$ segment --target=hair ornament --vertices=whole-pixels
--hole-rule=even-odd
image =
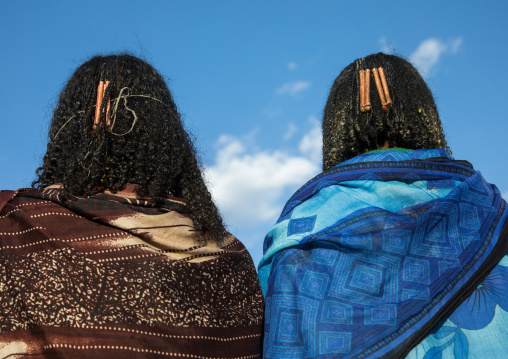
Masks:
[[[104,94],[104,82],[101,80],[99,83],[97,90],[97,97],[95,109],[95,116],[93,128],[96,132],[99,123],[100,113],[100,109],[102,102],[102,101]]]
[[[372,108],[370,100],[370,69],[366,69],[365,72],[365,96],[364,94],[365,102],[365,111],[369,112]]]
[[[360,112],[369,112],[372,108],[370,100],[370,69],[365,70],[359,70],[360,88]]]
[[[384,71],[382,67],[372,69],[372,75],[373,74],[383,110],[386,112],[388,111],[390,105],[392,104]],[[365,70],[359,70],[360,96],[360,112],[370,112],[372,109],[370,98],[370,76],[371,72],[370,68]]]
[[[383,109],[386,111],[388,111],[388,105],[391,105],[392,103],[390,96],[386,79],[385,75],[384,70],[382,67],[378,68],[378,69],[381,81],[383,87],[385,102],[383,105]],[[385,108],[386,106],[386,110]]]
[[[124,136],[132,131],[138,119],[136,113],[132,109],[127,106],[127,98],[135,97],[146,98],[160,103],[165,106],[170,107],[170,105],[165,103],[159,99],[146,95],[135,95],[130,94],[130,89],[127,87],[123,87],[120,91],[118,96],[113,100],[112,111],[110,111],[110,107],[108,106],[109,115],[107,118],[107,128],[110,133],[117,136]],[[118,106],[120,100],[124,100],[124,107],[126,110],[131,112],[134,118],[131,127],[126,133],[120,134],[113,132],[113,129],[115,125]],[[57,132],[53,139],[54,141],[63,129],[67,126],[69,122],[81,114],[85,114],[85,111],[79,111],[70,117]],[[100,112],[98,115],[97,106],[93,128],[95,132],[98,129],[99,125]],[[100,105],[98,105],[99,110],[100,111]],[[101,101],[102,103],[103,95]],[[99,87],[101,86],[99,83]]]
[[[387,83],[383,68],[381,67],[376,69],[376,68],[372,69],[378,92],[381,102],[383,110],[386,112],[388,111],[389,107],[388,107],[392,102],[390,97]]]
[[[365,91],[365,72],[364,70],[360,70],[359,73],[360,93],[360,110],[361,112],[365,112],[366,110]]]
[[[106,81],[100,80],[97,90],[97,96],[95,114],[93,129],[95,132],[101,126],[100,122],[101,108],[105,93],[111,81]],[[108,100],[106,111],[106,116],[105,123],[107,129],[110,125],[111,121],[110,114],[110,101]]]

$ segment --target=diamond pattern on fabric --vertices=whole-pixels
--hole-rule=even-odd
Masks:
[[[353,254],[347,255],[341,253],[339,259],[338,263],[328,295],[334,297],[351,302],[360,302],[363,304],[374,304],[384,302],[397,302],[398,283],[396,279],[400,264],[399,258],[383,255],[371,258],[364,258]]]
[[[447,232],[447,220],[442,218],[443,217],[431,215],[429,222],[429,231],[427,236],[429,241],[444,243],[448,243]]]
[[[430,278],[429,261],[417,259],[409,257],[407,257],[404,261],[403,279],[406,281],[420,283],[428,285],[430,284]]]
[[[462,184],[467,187],[468,191],[461,191],[461,201],[465,203],[465,201],[474,203],[476,205],[481,205],[488,208],[491,208],[493,203],[492,204],[493,191],[489,184],[484,181],[479,175],[472,175],[469,179]]]
[[[422,214],[418,219],[413,241],[410,250],[411,254],[427,257],[434,257],[448,259],[455,259],[462,251],[458,225],[458,205],[454,202],[444,200],[431,211]]]
[[[313,229],[315,224],[316,218],[316,216],[310,216],[312,217],[307,217],[295,219],[291,219],[289,222],[288,227],[288,231],[287,235],[288,237],[294,234],[309,232]]]
[[[324,298],[328,283],[329,279],[329,275],[325,273],[314,272],[309,270],[308,269],[305,273],[304,277],[300,286],[300,292],[311,296],[319,299]]]
[[[333,332],[323,331],[319,333],[319,354],[332,354],[349,353],[351,349],[351,333],[343,332]]]
[[[340,238],[340,243],[347,247],[351,248],[364,249],[372,249],[372,238],[370,233],[364,234],[350,234],[344,233]]]
[[[293,283],[295,282],[295,278],[294,274],[295,274],[297,268],[295,266],[287,265],[283,265],[276,268],[274,287],[274,289],[280,292],[291,292],[293,289]]]
[[[470,229],[479,229],[480,225],[478,213],[477,209],[473,206],[467,204],[461,203],[460,206],[460,227]]]
[[[334,301],[324,301],[323,306],[321,318],[321,322],[331,324],[340,324],[351,325],[353,322],[353,306]]]
[[[292,312],[282,312],[280,315],[279,325],[277,331],[277,339],[279,342],[283,342],[287,343],[292,342],[299,343],[303,342],[303,335],[300,330],[302,323],[302,310],[295,310]]]
[[[337,257],[338,253],[336,249],[322,248],[317,248],[312,251],[311,260],[311,262],[324,265],[331,266],[333,265]]]
[[[409,247],[411,236],[411,230],[385,230],[382,232],[383,238],[383,250],[394,253],[402,254],[406,254]]]
[[[396,305],[388,304],[384,305],[375,307],[366,307],[364,310],[365,317],[364,321],[365,325],[380,325],[378,324],[394,326],[396,325],[397,311]]]
[[[267,342],[267,350],[264,356],[268,358],[273,356],[289,358],[302,357],[314,357],[316,353],[315,337],[316,335],[315,331],[317,311],[319,301],[310,299],[303,296],[288,295],[284,296],[274,295],[270,306],[272,318],[276,318],[276,323],[271,323],[274,329],[269,331]]]

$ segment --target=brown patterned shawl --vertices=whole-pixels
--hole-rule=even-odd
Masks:
[[[0,192],[0,357],[69,358],[174,358],[259,358],[263,315],[263,300],[255,269],[249,254],[236,238],[227,233],[219,244],[207,242],[192,226],[192,222],[185,214],[185,203],[180,199],[169,196],[162,207],[156,207],[151,201],[136,200],[131,187],[116,194],[100,193],[91,197],[67,201],[61,199],[59,187],[52,186],[42,190],[30,189]]]

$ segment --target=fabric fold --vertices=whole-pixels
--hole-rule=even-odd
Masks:
[[[403,357],[456,309],[479,285],[507,252],[508,232],[506,203],[495,186],[488,183],[466,162],[453,160],[443,149],[402,152],[388,151],[365,154],[345,162],[315,177],[296,192],[287,203],[277,223],[265,238],[264,255],[259,267],[260,279],[266,295],[264,357],[269,358],[337,357],[346,358],[390,358]]]
[[[24,189],[16,193],[1,192],[0,199],[8,197],[0,215],[0,354],[6,356],[15,354],[42,357],[80,358],[165,357],[186,356],[200,358],[254,358],[260,356],[263,313],[263,299],[252,260],[242,243],[226,231],[220,243],[208,241],[197,232],[186,213],[184,200],[168,196],[161,207],[148,200],[136,199],[135,194],[128,190],[114,194],[101,193],[85,198],[64,199],[57,186],[44,189]]]

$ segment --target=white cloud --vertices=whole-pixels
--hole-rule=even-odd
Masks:
[[[245,244],[256,264],[261,259],[263,238],[279,216],[284,205],[291,195],[301,186],[321,171],[321,136],[320,123],[316,117],[310,115],[309,120],[310,124],[302,125],[298,133],[311,128],[297,140],[293,133],[290,143],[295,146],[287,150],[276,150],[260,149],[255,140],[256,130],[242,137],[223,135],[217,140],[217,151],[214,164],[205,169],[205,175],[212,195],[222,214],[229,231],[238,237]],[[294,131],[295,125],[289,124],[288,131]]]
[[[320,125],[319,127],[319,122],[316,117],[310,116],[309,120],[314,125],[311,131],[306,134],[302,139],[299,145],[300,152],[310,158],[313,162],[318,163],[321,161],[322,149],[322,133]]]
[[[283,137],[285,139],[283,140],[288,140],[292,138],[295,133],[298,132],[298,127],[293,124],[294,123],[289,123],[288,128],[286,132]]]
[[[315,129],[304,136],[299,145],[300,153],[295,155],[285,151],[273,150],[256,151],[248,148],[244,142],[235,136],[221,135],[218,141],[219,147],[215,163],[206,169],[206,175],[212,195],[229,225],[245,227],[254,227],[267,221],[274,223],[288,197],[294,191],[319,172],[320,158],[316,153],[317,141],[319,137]],[[260,238],[266,233],[261,233]]]
[[[423,76],[427,76],[432,68],[438,61],[442,53],[446,50],[446,46],[440,41],[436,39],[428,39],[421,43],[414,53],[410,56],[410,60],[420,72]]]
[[[287,66],[289,70],[296,70],[298,66],[296,63],[297,62],[290,61],[292,62],[289,62]]]
[[[282,95],[283,94],[295,95],[310,87],[311,82],[307,81],[295,81],[293,82],[289,82],[284,84],[276,90],[276,94]]]
[[[447,53],[455,53],[459,50],[463,40],[460,37],[446,42],[434,38],[430,38],[422,42],[410,57],[410,60],[419,71],[423,77],[428,77],[432,69],[438,62],[442,54]]]

